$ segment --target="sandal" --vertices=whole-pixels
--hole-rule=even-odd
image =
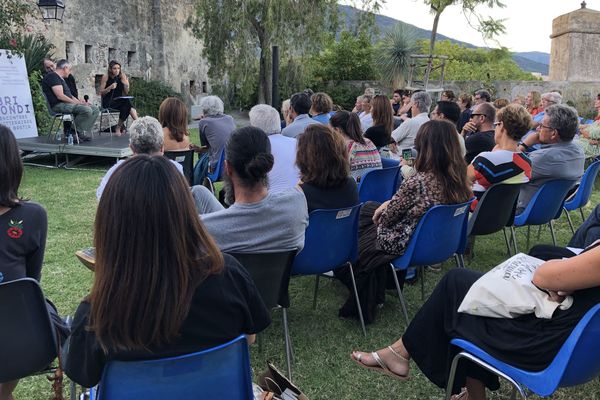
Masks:
[[[391,371],[387,365],[379,355],[377,352],[370,353],[379,366],[370,366],[362,363],[360,353],[356,358],[351,355],[352,360],[362,367],[387,375],[395,379],[401,380],[405,380],[409,379],[409,375],[400,375],[395,373]],[[404,357],[398,352],[390,346],[386,347],[397,357],[404,361],[409,362],[409,360]]]

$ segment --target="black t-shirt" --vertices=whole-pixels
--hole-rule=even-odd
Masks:
[[[482,152],[490,151],[494,148],[495,144],[494,135],[494,129],[489,131],[479,132],[472,133],[467,135],[465,139],[465,145],[466,151],[465,160],[469,165],[477,155]]]
[[[364,137],[370,139],[375,145],[378,149],[385,146],[389,145],[392,139],[390,135],[386,131],[384,125],[376,125],[378,126],[373,126],[367,129],[365,133],[364,132]]]
[[[270,313],[264,304],[248,272],[231,256],[224,254],[225,265],[221,273],[209,277],[199,285],[193,297],[189,312],[180,329],[180,337],[170,344],[146,351],[110,351],[107,355],[102,351],[95,337],[94,333],[86,330],[91,306],[86,300],[80,304],[75,314],[70,338],[64,350],[65,371],[72,380],[86,387],[95,386],[99,381],[105,364],[111,360],[131,360],[154,359],[190,353],[217,346],[233,339],[242,334],[255,334],[265,329],[271,322]]]
[[[309,183],[303,183],[300,185],[306,197],[309,213],[314,210],[319,209],[333,209],[349,207],[356,205],[359,201],[357,183],[352,177],[348,177],[342,186],[334,188],[321,188]]]
[[[50,72],[45,75],[42,80],[42,88],[44,93],[48,99],[51,107],[53,107],[60,102],[52,90],[52,87],[59,85],[63,86],[63,92],[65,96],[73,98],[73,96],[65,80],[60,77],[56,72]]]

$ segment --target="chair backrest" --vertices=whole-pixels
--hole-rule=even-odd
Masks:
[[[600,169],[600,160],[596,160],[591,164],[587,168],[582,178],[578,189],[574,197],[570,200],[565,202],[564,206],[567,210],[571,211],[584,206],[589,201],[595,180],[597,176]]]
[[[181,165],[183,169],[184,175],[188,181],[191,187],[193,183],[194,157],[194,150],[180,150],[178,151],[165,151],[164,156],[170,159],[175,161]]]
[[[394,267],[405,268],[409,266],[418,266],[436,264],[444,261],[456,253],[463,253],[466,242],[467,224],[470,204],[472,200],[464,203],[448,205],[438,205],[431,208],[422,216],[411,238],[403,256],[394,262]]]
[[[471,216],[468,224],[467,235],[485,235],[494,233],[513,223],[510,216],[514,219],[513,211],[520,192],[521,184],[504,184],[500,183],[490,186],[478,202],[475,210]]]
[[[374,170],[372,170],[363,176],[359,185],[359,202],[376,201],[382,203],[390,199],[396,191],[396,184],[399,171],[399,166],[398,166]]]
[[[532,225],[540,225],[545,224],[560,215],[564,202],[565,197],[571,188],[575,185],[576,181],[570,180],[550,180],[543,184],[533,196],[525,209],[521,214],[515,216],[515,226]]]
[[[382,167],[385,168],[395,167],[399,166],[399,162],[400,161],[383,157],[381,159],[382,163]]]
[[[37,281],[29,277],[0,284],[0,382],[5,382],[25,377],[40,371],[49,365],[57,357],[57,347],[54,329],[48,312],[45,298]]]
[[[136,361],[111,361],[105,366],[98,390],[98,400],[126,400],[137,399],[152,400],[201,398],[206,399],[219,399],[246,400],[253,399],[252,390],[252,376],[247,342],[245,336],[241,336],[225,344],[199,352],[180,356],[154,360]]]
[[[221,176],[224,160],[225,153],[224,149],[223,149],[220,154],[219,159],[213,172],[212,173],[208,173],[207,177],[213,182],[215,182],[219,180]]]
[[[61,115],[61,114],[54,111],[53,111],[51,107],[48,99],[44,91],[42,90],[41,92],[45,100],[48,111],[51,117],[53,117]]]
[[[361,204],[349,208],[325,210],[320,209],[312,211],[309,215],[309,223],[305,233],[305,245],[301,252],[296,255],[292,269],[292,275],[306,275],[324,273],[342,265],[347,262],[354,262],[357,258],[358,224],[359,211]]]
[[[288,288],[292,264],[297,250],[288,251],[275,253],[229,253],[235,258],[248,270],[265,304],[269,308],[273,308],[279,305],[288,309],[289,305]]]

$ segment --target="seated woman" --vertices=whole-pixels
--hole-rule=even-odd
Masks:
[[[116,134],[120,136],[123,132],[124,123],[130,115],[134,121],[138,118],[136,110],[133,107],[130,99],[120,98],[129,94],[130,84],[128,78],[121,70],[121,64],[114,60],[109,61],[108,73],[102,76],[100,84],[100,94],[102,98],[102,108],[119,110],[119,116]]]
[[[359,201],[356,181],[349,174],[349,165],[346,150],[342,138],[331,130],[328,126],[314,124],[306,127],[305,134],[298,136],[296,159],[296,164],[300,171],[300,185],[306,197],[309,212],[318,209],[331,209],[355,206]]]
[[[11,130],[7,127],[0,124],[0,283],[28,277],[40,281],[47,234],[47,214],[43,207],[36,203],[24,200],[17,195],[23,173],[23,167],[17,142]],[[63,343],[69,333],[68,328],[59,316],[55,307],[48,300],[47,307],[56,330],[58,339]],[[0,400],[12,399],[12,393],[18,382],[14,381],[0,383]]]
[[[350,174],[357,182],[368,172],[375,169],[382,169],[382,164],[381,157],[378,150],[371,140],[364,138],[361,131],[360,120],[356,114],[345,111],[339,111],[332,116],[329,123],[336,133],[337,133],[343,138],[348,153],[350,166]]]
[[[268,173],[274,165],[274,161],[268,136],[261,129],[254,127],[246,127],[234,131],[229,139],[225,148],[224,182],[225,200],[231,206],[226,209],[219,203],[211,192],[203,186],[193,186],[192,191],[203,224],[216,241],[220,249],[225,252],[237,252],[258,253],[283,251],[303,248],[305,230],[308,223],[308,216],[306,200],[301,190],[297,187],[274,193],[268,192]]]
[[[372,113],[372,125],[365,130],[363,125],[364,137],[372,141],[378,149],[387,148],[388,145],[393,142],[391,135],[393,128],[393,110],[391,105],[386,96],[382,95],[377,95],[372,101],[372,106],[370,110]]]
[[[594,119],[593,123],[580,126],[580,140],[585,152],[586,158],[593,158],[600,155],[600,94],[598,94],[594,102],[594,106],[597,111],[597,115]]]
[[[471,205],[471,210],[475,209],[477,202],[490,186],[497,183],[520,184],[529,182],[531,175],[531,162],[527,155],[517,150],[519,141],[527,133],[532,122],[529,112],[522,105],[510,104],[496,112],[495,133],[494,137],[496,145],[492,151],[479,153],[467,168],[468,180],[473,183],[473,192],[477,199]]]
[[[179,99],[174,97],[169,97],[162,102],[159,108],[159,112],[158,119],[162,126],[164,135],[164,151],[178,151],[190,149],[190,142],[189,133],[187,129],[188,123],[188,115],[187,108],[183,102]]]
[[[320,92],[316,92],[311,97],[311,101],[312,105],[309,113],[313,120],[317,121],[323,124],[327,124],[332,114],[333,102],[330,96],[326,93]]]
[[[550,292],[552,300],[561,302],[565,294],[572,293],[573,305],[567,310],[556,309],[551,319],[539,319],[533,314],[525,315],[512,319],[481,317],[457,312],[458,307],[470,288],[482,273],[464,269],[456,269],[448,272],[439,283],[429,298],[417,313],[401,338],[390,346],[372,353],[353,352],[351,357],[361,365],[400,378],[406,378],[409,373],[409,361],[411,357],[429,380],[441,388],[446,388],[449,365],[459,349],[449,344],[452,338],[461,338],[472,342],[493,356],[515,367],[531,371],[541,371],[550,364],[574,327],[588,310],[600,302],[600,248],[597,247],[570,259],[548,261],[536,269],[533,279],[533,284]],[[498,378],[471,363],[460,363],[457,372],[454,393],[466,384],[469,400],[482,400],[486,398],[485,387],[494,390],[499,387]]]
[[[431,207],[441,204],[453,204],[465,202],[472,196],[466,177],[466,163],[462,157],[458,136],[452,123],[441,120],[431,120],[422,125],[415,139],[415,147],[418,152],[415,163],[416,174],[404,180],[397,192],[391,199],[381,204],[369,201],[362,206],[359,223],[359,256],[355,271],[358,287],[366,287],[365,292],[359,294],[363,308],[363,315],[366,323],[373,322],[377,304],[383,304],[385,297],[386,277],[389,270],[389,262],[403,254],[420,219]],[[354,298],[350,296],[340,311],[340,316],[355,316],[357,312]],[[348,285],[345,270],[336,270],[336,275]],[[406,274],[398,274],[402,285]]]
[[[94,280],[90,293],[80,304],[75,315],[70,339],[63,358],[67,375],[74,381],[86,387],[99,383],[104,365],[112,360],[153,359],[194,352],[224,343],[242,334],[250,335],[249,341],[270,324],[270,316],[249,274],[232,257],[222,254],[198,218],[186,181],[166,157],[139,155],[124,162],[115,172],[108,183],[97,210],[94,237],[96,260]]]

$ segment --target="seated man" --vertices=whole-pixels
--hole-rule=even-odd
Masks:
[[[445,120],[450,122],[457,127],[459,121],[461,112],[459,106],[455,101],[441,100],[436,103],[436,106],[430,115],[432,120]],[[459,141],[461,148],[461,153],[463,157],[466,155],[466,150],[464,137],[459,133]]]
[[[292,120],[292,122],[283,129],[281,133],[285,136],[294,138],[303,133],[307,125],[320,123],[310,118],[309,114],[312,104],[308,95],[304,93],[295,93],[290,100],[290,107],[288,113]]]
[[[542,110],[533,116],[533,120],[532,129],[525,134],[522,140],[524,141],[527,137],[531,136],[536,134],[536,128],[540,125],[542,120],[545,115],[545,109],[550,106],[556,104],[562,104],[562,97],[560,93],[556,92],[549,92],[541,95],[541,106]],[[537,150],[542,146],[540,144],[536,144],[530,147],[530,151]]]
[[[130,142],[129,146],[135,156],[139,154],[156,155],[162,155],[164,150],[164,138],[161,124],[154,117],[143,117],[135,120],[131,125],[129,130],[130,136]],[[102,179],[96,193],[98,201],[100,199],[105,187],[114,172],[125,160],[120,160],[110,168]],[[175,166],[182,175],[184,170],[180,164],[172,160],[170,160]]]
[[[47,73],[42,80],[42,88],[53,111],[59,113],[66,113],[73,114],[77,132],[74,132],[74,138],[85,141],[90,140],[83,132],[90,132],[99,114],[99,109],[95,106],[89,104],[83,100],[79,100],[72,94],[66,80],[71,73],[71,63],[64,59],[62,59],[57,62],[56,71]]]
[[[535,134],[527,137],[519,144],[518,149],[526,151],[535,144],[541,144],[541,148],[528,154],[532,164],[532,169],[530,182],[521,188],[517,206],[517,214],[522,212],[538,189],[546,182],[553,179],[564,179],[576,181],[580,179],[583,174],[585,157],[584,152],[580,145],[573,140],[579,126],[578,113],[574,108],[564,105],[553,105],[545,108],[545,114]]]
[[[391,134],[397,145],[397,148],[400,153],[404,149],[411,148],[413,147],[415,138],[420,127],[430,119],[428,115],[432,101],[430,95],[426,92],[423,91],[414,93],[411,97],[411,113],[413,117],[405,121],[396,129]]]
[[[233,132],[225,148],[224,187],[226,200],[231,206],[225,210],[210,191],[202,186],[193,186],[192,192],[203,223],[223,252],[239,252],[254,253],[284,251],[303,248],[305,230],[308,223],[308,213],[306,199],[300,188],[296,187],[277,193],[269,193],[267,186],[267,175],[274,165],[268,137],[262,130],[254,127],[244,127]]]
[[[268,174],[268,188],[270,193],[277,193],[295,186],[299,180],[299,170],[295,164],[296,150],[296,139],[281,135],[281,126],[277,110],[270,106],[265,104],[260,104],[253,107],[249,113],[250,125],[261,129],[268,135],[271,147],[271,153],[274,158],[274,164],[272,169]]]
[[[475,105],[468,121],[464,126],[461,132],[465,140],[466,154],[465,159],[469,165],[477,155],[482,152],[490,151],[495,147],[494,130],[494,124],[496,110],[492,104],[487,102],[483,102]]]

